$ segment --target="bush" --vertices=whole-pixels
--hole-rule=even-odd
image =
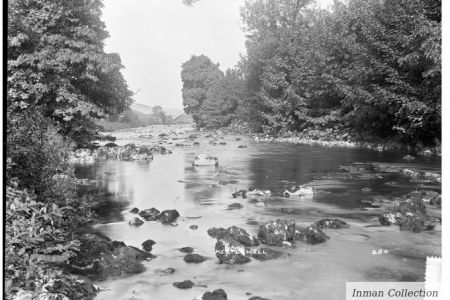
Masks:
[[[18,113],[9,113],[7,121],[7,146],[5,224],[5,272],[7,287],[7,295],[16,288],[33,290],[42,283],[43,274],[50,272],[49,264],[64,265],[79,249],[79,243],[71,238],[71,233],[74,228],[84,225],[92,219],[91,209],[92,205],[89,201],[76,198],[73,171],[68,162],[68,155],[73,145],[57,133],[58,129],[50,119],[46,119],[37,111],[22,111]]]

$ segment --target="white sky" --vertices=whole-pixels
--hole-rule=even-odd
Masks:
[[[222,70],[235,66],[240,58],[240,54],[245,54],[245,39],[244,34],[241,30],[242,24],[240,20],[240,6],[246,1],[242,0],[201,0],[191,7],[184,6],[180,0],[104,0],[103,19],[111,36],[106,41],[106,51],[120,54],[124,68],[122,72],[131,90],[136,93],[135,102],[151,106],[157,105],[182,108],[181,90],[182,86],[180,75],[182,63],[186,61],[193,55],[204,54],[211,58],[213,62],[219,62]],[[318,0],[327,3],[333,0]]]

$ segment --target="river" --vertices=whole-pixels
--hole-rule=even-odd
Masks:
[[[181,126],[154,126],[113,133],[117,138],[116,144],[122,145],[132,142],[139,144],[161,144],[173,150],[173,154],[157,155],[149,162],[108,160],[76,165],[76,177],[101,180],[103,193],[99,198],[107,203],[98,212],[99,222],[93,227],[112,239],[141,248],[141,243],[148,239],[156,241],[152,251],[156,258],[145,263],[146,272],[136,275],[110,279],[96,284],[106,289],[95,299],[149,299],[156,300],[193,299],[206,291],[221,288],[227,292],[229,300],[247,299],[254,295],[272,299],[344,299],[346,281],[424,281],[425,256],[441,256],[441,229],[438,225],[434,230],[417,233],[401,231],[395,226],[382,227],[377,220],[378,211],[362,207],[360,200],[373,196],[396,197],[417,189],[430,189],[440,192],[440,183],[413,182],[398,172],[387,171],[379,166],[389,166],[441,173],[441,158],[417,158],[412,161],[402,160],[404,153],[371,151],[367,150],[315,147],[300,145],[257,143],[243,136],[239,142],[235,136],[223,136],[226,145],[211,145],[205,131],[200,133],[199,146],[193,146],[193,141],[185,138],[195,130]],[[277,248],[286,253],[280,259],[262,262],[254,260],[244,265],[220,265],[214,251],[215,240],[207,235],[207,228],[214,227],[240,226],[256,237],[258,224],[277,219],[294,220],[299,226],[305,226],[325,217],[339,218],[350,224],[349,228],[325,231],[330,239],[323,244],[312,245],[297,241],[294,247]],[[164,225],[158,222],[146,222],[140,227],[129,226],[128,221],[135,216],[128,211],[134,207],[140,208],[175,209],[179,211],[178,226]],[[232,199],[233,191],[250,187],[272,191],[272,197],[260,197],[267,207],[256,206],[253,197]],[[316,196],[302,199],[281,197],[283,191],[292,185],[311,184],[317,191]],[[192,161],[198,153],[212,153],[219,158],[219,166],[192,167]],[[188,264],[183,261],[184,254],[176,249],[192,246],[196,252],[209,258],[204,263]],[[174,287],[173,282],[188,279],[198,284],[191,289],[182,290]],[[175,268],[175,274],[163,276],[159,271],[170,267]],[[243,209],[227,210],[228,205],[235,202],[242,203]],[[169,133],[169,138],[163,140],[157,135],[162,132]],[[234,179],[237,184],[218,184]],[[190,225],[199,225],[197,230],[190,229]],[[190,145],[177,147],[176,142]],[[362,191],[366,186],[372,191]],[[237,148],[244,144],[248,148]]]

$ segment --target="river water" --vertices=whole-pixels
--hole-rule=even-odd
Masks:
[[[93,227],[110,238],[141,248],[141,243],[148,239],[156,241],[152,251],[156,258],[144,263],[147,270],[141,274],[111,279],[96,284],[108,290],[99,293],[96,299],[150,299],[154,300],[193,299],[206,291],[221,288],[227,292],[229,299],[247,299],[254,295],[274,299],[344,299],[346,281],[424,281],[425,256],[441,256],[441,228],[426,232],[416,233],[401,231],[396,226],[378,227],[377,215],[380,211],[363,208],[360,200],[373,196],[396,197],[417,189],[430,189],[440,192],[440,185],[422,182],[413,182],[398,172],[379,171],[378,165],[441,173],[441,158],[417,158],[411,162],[403,161],[401,153],[386,153],[364,150],[315,147],[299,145],[257,143],[243,137],[241,141],[236,141],[236,136],[224,136],[225,145],[210,145],[205,132],[200,133],[200,146],[192,146],[193,142],[186,138],[194,129],[178,126],[154,126],[114,133],[120,146],[131,142],[138,144],[151,144],[160,143],[173,150],[173,154],[157,155],[149,163],[111,160],[76,165],[76,177],[101,180],[103,192],[99,199],[107,202],[98,212],[100,222]],[[297,241],[294,247],[277,248],[286,254],[277,260],[261,262],[254,260],[244,265],[227,265],[219,264],[214,252],[215,239],[208,236],[207,229],[213,227],[239,226],[256,236],[259,223],[277,219],[294,220],[299,226],[305,226],[325,217],[337,217],[350,224],[350,228],[325,231],[331,238],[326,242],[315,246]],[[164,225],[158,222],[146,222],[140,227],[129,226],[128,221],[135,216],[128,211],[133,207],[179,210],[178,226]],[[258,197],[267,207],[257,207],[253,198],[232,199],[233,191],[249,187],[272,191],[272,197]],[[285,189],[300,184],[313,185],[318,192],[313,198],[284,198],[280,196]],[[219,158],[219,167],[192,167],[192,161],[198,153],[212,153]],[[184,254],[176,249],[186,246],[194,247],[196,253],[209,257],[204,263],[188,264],[183,261]],[[188,279],[198,284],[191,289],[183,290],[175,288],[171,283]],[[177,269],[174,274],[164,276],[158,271],[170,267]],[[243,209],[228,210],[227,206],[235,202],[242,203]],[[161,140],[157,134],[172,131],[168,140]],[[364,171],[349,176],[348,166]],[[218,184],[228,180],[236,180],[237,184]],[[185,143],[191,146],[176,147],[174,143]],[[199,225],[197,230],[189,229],[190,225]],[[283,213],[280,208],[293,208]],[[360,190],[369,186],[370,192]],[[384,254],[373,254],[381,249]],[[237,148],[245,144],[248,148]]]

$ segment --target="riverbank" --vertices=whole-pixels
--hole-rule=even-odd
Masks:
[[[406,144],[394,140],[370,137],[369,136],[364,139],[359,138],[343,129],[332,129],[332,128],[320,130],[314,129],[306,129],[302,132],[289,132],[269,135],[262,133],[254,133],[246,124],[231,124],[230,126],[219,129],[218,131],[230,134],[238,134],[245,135],[260,143],[280,143],[297,144],[313,146],[332,147],[355,149],[363,149],[372,150],[380,152],[389,151],[401,151],[407,154],[421,156],[441,156],[441,149],[440,145],[432,146],[426,146],[420,143],[413,145]]]

